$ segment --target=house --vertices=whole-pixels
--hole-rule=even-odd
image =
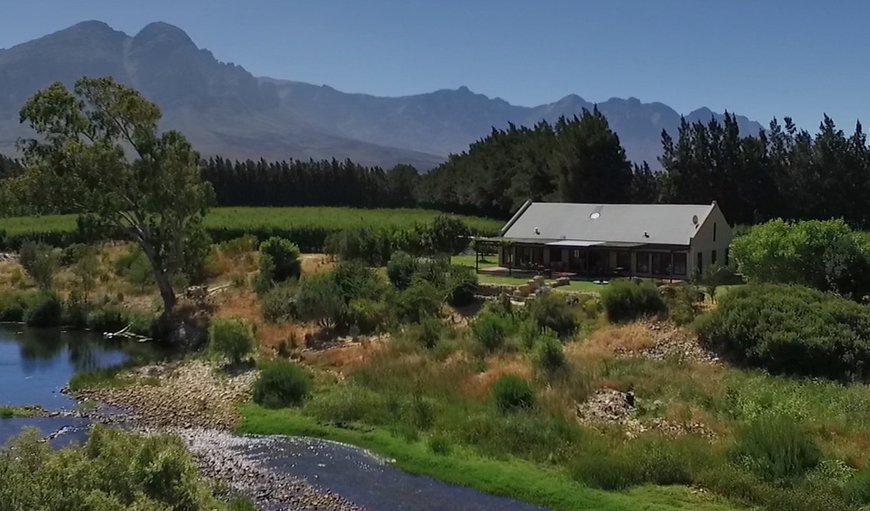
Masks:
[[[706,205],[664,204],[593,204],[532,202],[525,203],[502,229],[499,237],[477,240],[482,243],[497,247],[500,265],[504,268],[567,273],[596,277],[617,276],[632,276],[686,278],[709,265],[723,265],[728,263],[732,230],[716,202]]]

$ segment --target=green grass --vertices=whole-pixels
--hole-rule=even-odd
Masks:
[[[212,208],[205,219],[205,228],[252,229],[274,228],[285,229],[296,227],[322,227],[339,230],[363,226],[382,227],[407,227],[417,224],[430,222],[442,212],[419,209],[364,209],[333,207],[299,207],[269,208],[257,207],[255,208]],[[0,230],[5,230],[8,235],[59,233],[73,232],[76,227],[76,215],[47,215],[26,217],[0,218]],[[495,232],[503,225],[503,221],[470,216],[458,216],[473,229],[488,232]]]
[[[489,493],[506,496],[561,511],[580,510],[620,511],[625,510],[668,511],[684,510],[719,511],[739,509],[721,499],[698,495],[687,488],[678,486],[668,487],[644,486],[621,492],[606,492],[589,488],[577,483],[564,473],[514,458],[496,460],[477,455],[467,450],[454,448],[449,457],[432,453],[423,441],[406,441],[379,427],[365,431],[341,428],[320,423],[296,410],[267,410],[255,405],[243,405],[241,412],[245,420],[239,428],[239,433],[256,434],[277,434],[316,437],[356,445],[382,456],[394,459],[396,466],[410,473],[430,476],[449,483],[471,487]]]
[[[0,419],[23,418],[37,417],[45,414],[45,410],[41,407],[37,406],[0,406]]]
[[[487,284],[510,285],[515,286],[525,284],[529,280],[530,276],[514,276],[492,275],[481,272],[478,276],[479,282]],[[599,284],[586,280],[572,280],[568,286],[553,288],[557,291],[568,292],[599,293],[606,285]],[[451,263],[457,265],[475,269],[475,255],[459,255],[451,257]],[[481,256],[479,264],[479,269],[493,268],[498,266],[496,255]]]

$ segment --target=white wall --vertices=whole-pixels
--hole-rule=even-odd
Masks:
[[[691,241],[688,264],[689,275],[693,274],[697,267],[698,252],[702,254],[703,269],[713,264],[712,253],[716,250],[716,265],[726,265],[726,257],[732,238],[732,229],[718,205],[715,205],[705,220],[700,226]]]

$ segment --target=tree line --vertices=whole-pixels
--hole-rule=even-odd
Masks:
[[[541,122],[531,127],[510,126],[493,131],[426,174],[409,165],[399,165],[389,169],[365,166],[349,160],[237,161],[215,156],[201,162],[201,176],[213,186],[217,206],[298,206],[421,207],[496,217],[509,217],[526,199],[573,202],[626,203],[709,203],[715,199],[733,224],[754,224],[773,218],[799,219],[842,218],[854,226],[870,227],[870,208],[865,207],[866,197],[870,197],[870,151],[860,122],[849,136],[825,115],[816,135],[797,128],[790,118],[771,121],[768,128],[758,133],[740,133],[735,116],[726,113],[722,119],[690,123],[684,119],[675,135],[662,131],[661,171],[652,171],[648,163],[630,164],[616,134],[611,130],[605,117],[595,109],[576,116],[559,118],[555,123]],[[0,215],[34,213],[32,203],[8,186],[0,186]],[[18,161],[0,156],[0,185],[22,171]]]

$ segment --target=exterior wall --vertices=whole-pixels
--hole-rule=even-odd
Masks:
[[[703,269],[712,264],[712,254],[714,250],[717,254],[716,265],[726,265],[726,257],[730,264],[730,257],[729,250],[732,239],[732,229],[719,207],[716,204],[710,213],[698,229],[695,235],[691,240],[688,261],[688,271],[690,275],[699,270],[697,265],[698,253],[702,254]]]

